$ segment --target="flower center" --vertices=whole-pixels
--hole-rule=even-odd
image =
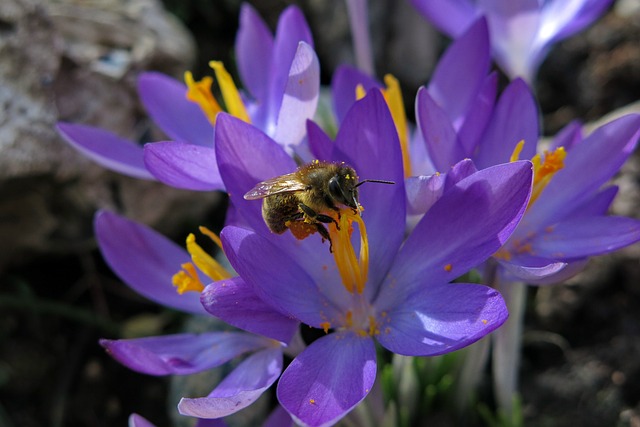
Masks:
[[[535,202],[544,189],[549,183],[554,175],[564,167],[564,161],[566,154],[564,147],[559,147],[553,151],[544,150],[543,156],[537,154],[530,160],[533,164],[533,173],[534,175],[532,192],[527,209]],[[518,160],[525,142],[522,139],[516,146],[510,160],[513,162]]]
[[[213,81],[213,77],[205,76],[201,81],[195,81],[191,72],[187,71],[184,76],[186,84],[188,88],[186,95],[187,99],[199,105],[199,106],[212,125],[215,125],[217,114],[223,111],[220,105],[211,92],[211,88]],[[209,64],[215,73],[217,82],[221,92],[227,112],[232,115],[250,124],[250,119],[238,90],[231,76],[220,61],[211,61]]]
[[[201,292],[205,287],[200,279],[195,266],[204,274],[211,279],[215,281],[231,278],[232,274],[230,273],[212,257],[203,250],[196,242],[194,234],[190,233],[186,240],[186,246],[187,250],[191,256],[192,262],[181,264],[182,270],[178,271],[172,278],[173,285],[177,288],[177,293],[182,294],[188,291],[192,291]],[[205,227],[199,227],[200,232],[210,238],[222,250],[222,245],[220,239],[211,231]]]

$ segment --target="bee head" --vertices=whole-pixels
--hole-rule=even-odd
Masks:
[[[354,209],[357,209],[358,203],[358,192],[356,188],[357,182],[357,177],[354,171],[349,168],[343,168],[329,180],[328,188],[331,196],[336,202]]]

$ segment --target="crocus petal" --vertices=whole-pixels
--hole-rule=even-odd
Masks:
[[[445,172],[456,163],[466,157],[466,153],[457,138],[457,136],[452,124],[447,114],[432,98],[428,91],[420,87],[416,101],[416,106],[418,123],[429,153],[431,160],[438,171]]]
[[[404,227],[406,219],[406,204],[404,184],[404,175],[400,145],[396,129],[386,103],[380,91],[372,89],[363,99],[355,103],[348,113],[339,130],[332,155],[333,161],[343,161],[355,168],[360,180],[369,179],[378,179],[394,181],[396,185],[387,185],[371,183],[359,187],[359,201],[365,209],[363,217],[367,227],[371,259],[376,261],[370,264],[369,281],[371,285],[366,287],[364,291],[376,293],[376,285],[382,281],[404,237]]]
[[[542,259],[537,259],[533,262],[529,259],[523,259],[523,257],[519,257],[511,262],[502,260],[498,260],[501,266],[511,275],[508,279],[511,281],[515,280],[529,283],[558,273],[567,267],[568,263]]]
[[[481,18],[476,21],[466,32],[451,45],[440,59],[433,73],[427,89],[432,98],[446,113],[450,121],[457,128],[462,123],[464,116],[467,112],[484,82],[491,62],[488,30],[485,18]]]
[[[566,151],[570,151],[575,145],[581,142],[583,138],[582,131],[582,124],[580,121],[574,120],[564,127],[554,138],[550,143],[549,150],[552,151],[562,146]]]
[[[273,55],[270,73],[269,97],[266,101],[267,111],[267,122],[275,126],[278,113],[282,104],[283,98],[289,77],[291,66],[298,48],[299,42],[304,42],[313,47],[313,40],[310,30],[300,9],[295,6],[288,6],[281,14],[279,18],[273,49]],[[267,133],[271,135],[274,129],[267,129]]]
[[[495,253],[508,239],[524,212],[530,194],[532,175],[531,162],[521,161],[496,166],[482,170],[459,182],[444,193],[425,215],[402,247],[388,276],[386,284],[378,298],[388,308],[412,298],[413,293],[426,281],[430,284],[446,283],[463,274]],[[402,287],[392,285],[401,282]]]
[[[385,312],[385,323],[379,326],[381,332],[376,338],[386,348],[395,353],[412,356],[431,356],[443,354],[462,348],[478,340],[500,326],[508,318],[508,311],[502,296],[495,290],[485,286],[473,284],[442,284],[433,286],[423,283],[410,298],[400,305]]]
[[[146,144],[144,148],[144,161],[147,168],[157,179],[166,184],[178,188],[199,191],[209,191],[225,189],[217,165],[215,152],[213,148],[200,146],[186,143],[170,141]]]
[[[140,75],[138,82],[138,92],[146,110],[160,128],[172,139],[183,142],[205,146],[213,146],[213,133],[212,126],[197,104],[186,99],[187,87],[182,83],[166,75],[156,72],[148,72]]]
[[[182,398],[178,405],[180,414],[202,418],[221,418],[232,414],[250,405],[261,396],[263,392],[271,386],[280,375],[282,368],[282,352],[278,347],[264,350],[251,356],[244,361],[213,390],[206,398]]]
[[[238,70],[242,80],[248,90],[255,99],[260,100],[266,99],[268,88],[268,67],[265,71],[265,64],[270,64],[273,51],[273,37],[268,27],[251,5],[246,3],[241,4],[240,18],[240,22],[235,44],[235,51],[237,59]]]
[[[568,262],[565,266],[556,273],[541,275],[538,277],[533,277],[529,276],[526,281],[530,285],[543,286],[556,284],[564,282],[577,274],[585,268],[589,260],[588,258],[575,261]],[[524,280],[512,275],[504,269],[503,273],[507,280]],[[553,262],[553,260],[547,260],[547,262]]]
[[[380,89],[384,86],[370,76],[355,68],[343,65],[338,67],[334,73],[331,84],[334,109],[338,123],[341,123],[349,110],[356,101],[356,89],[360,84],[365,92],[368,92],[372,89]]]
[[[137,414],[134,413],[129,416],[128,421],[128,426],[131,427],[155,427],[155,425],[150,422],[143,417]]]
[[[462,180],[476,173],[477,169],[475,165],[471,159],[464,159],[452,166],[445,176],[445,187],[444,191],[446,191],[453,186]]]
[[[629,245],[640,240],[640,221],[629,218],[609,216],[605,217],[572,218],[549,227],[531,240],[531,251],[538,256],[550,258],[563,259],[581,258],[589,256],[604,254]]]
[[[227,114],[222,113],[218,116],[216,128],[216,154],[220,173],[235,209],[243,214],[247,222],[255,230],[269,233],[262,219],[260,201],[252,200],[244,200],[243,195],[260,182],[281,175],[293,172],[296,168],[295,162],[280,146],[261,131],[253,126]]]
[[[265,422],[261,427],[295,427],[293,420],[289,414],[281,405],[277,405],[277,406],[271,413]]]
[[[407,208],[408,214],[413,215],[423,214],[439,199],[444,190],[445,174],[435,174],[430,176],[424,176],[410,177],[405,180],[405,184],[407,195]]]
[[[618,186],[611,186],[600,191],[580,205],[566,217],[577,218],[589,216],[600,216],[606,214],[614,199],[618,192]]]
[[[99,211],[94,218],[94,229],[97,241],[105,261],[118,276],[129,286],[137,292],[147,298],[160,304],[180,310],[198,314],[206,313],[200,302],[198,293],[192,292],[179,295],[172,283],[172,276],[180,270],[180,265],[191,261],[189,254],[182,248],[159,233],[143,225],[107,211]]]
[[[267,239],[261,235],[242,228],[230,226],[224,228],[221,235],[225,251],[231,264],[243,279],[253,287],[253,291],[265,302],[287,316],[298,319],[307,324],[319,328],[327,319],[338,318],[338,311],[325,295],[328,291],[320,292],[314,279],[297,261],[308,257],[302,256],[298,258],[294,252],[286,252],[275,246],[271,239]],[[312,257],[315,263],[319,264],[316,268],[321,269],[322,264],[328,265],[329,258],[327,255],[327,261],[323,262]],[[308,246],[306,240],[299,246]],[[338,281],[335,286],[342,288]]]
[[[294,359],[282,375],[278,385],[277,393],[280,403],[301,426],[331,426],[365,398],[373,386],[376,374],[376,358],[375,347],[372,339],[349,333],[335,333],[321,338],[313,343]]]
[[[563,39],[576,33],[592,23],[606,11],[614,0],[552,0],[544,3],[542,11],[542,20],[538,38],[538,43],[549,43]]]
[[[330,158],[334,143],[329,136],[314,122],[308,119],[307,124],[307,134],[310,151],[316,159],[327,160]]]
[[[463,122],[458,131],[458,137],[464,152],[471,156],[475,151],[476,147],[480,141],[485,130],[492,115],[497,94],[498,77],[497,72],[492,72],[485,80],[470,108]]]
[[[133,339],[113,340],[101,339],[100,343],[112,357],[132,370],[151,375],[166,375],[173,374],[182,375],[196,373],[222,364],[244,353],[263,348],[271,344],[268,339],[255,335],[238,332],[218,332],[216,333],[190,334],[179,334]]]
[[[627,158],[633,151],[640,135],[640,115],[632,114],[620,118],[598,128],[582,142],[574,147],[564,160],[564,168],[557,172],[536,201],[531,207],[523,224],[533,229],[544,227],[547,224],[552,224],[562,219],[578,205],[582,203],[617,172]]]
[[[94,127],[61,122],[57,124],[57,129],[67,142],[86,156],[103,166],[109,169],[135,178],[153,180],[154,178],[144,165],[142,147],[132,141],[121,138],[110,132]]]
[[[473,2],[469,0],[448,0],[436,2],[429,0],[411,0],[411,2],[416,9],[440,30],[454,38],[459,36],[471,25],[478,15],[476,8]]]
[[[201,301],[205,309],[211,314],[227,323],[242,329],[278,340],[287,344],[295,333],[298,323],[276,311],[257,296],[253,289],[240,276],[226,280],[215,282],[207,286],[201,294]]]
[[[304,139],[306,127],[306,121],[314,117],[319,98],[320,80],[320,71],[318,58],[310,45],[300,42],[291,66],[282,101],[278,115],[274,140],[285,146],[297,145]]]
[[[474,160],[478,168],[484,168],[497,164],[509,162],[514,149],[519,142],[524,140],[524,146],[520,154],[520,159],[529,160],[535,155],[539,135],[538,114],[537,105],[532,93],[525,82],[520,79],[515,79],[503,92],[495,108],[494,112],[483,139],[483,143],[479,145],[479,151]]]

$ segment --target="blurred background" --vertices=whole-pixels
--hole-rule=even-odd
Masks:
[[[207,62],[220,59],[235,74],[233,46],[241,1],[229,0],[1,0],[0,5],[0,427],[125,426],[130,412],[139,412],[160,426],[170,426],[178,397],[169,393],[170,380],[136,374],[114,362],[98,344],[98,339],[145,336],[178,331],[185,327],[185,316],[146,301],[125,287],[103,262],[93,239],[92,216],[97,209],[110,209],[151,226],[182,244],[187,234],[200,224],[220,231],[226,200],[220,193],[198,193],[172,189],[157,183],[131,179],[101,168],[65,144],[53,128],[58,120],[101,126],[121,136],[142,142],[164,138],[146,116],[136,96],[136,75],[152,69],[181,79],[184,70],[192,70],[197,79],[210,72]],[[530,290],[521,377],[526,426],[640,426],[640,245],[636,245],[608,257],[599,258],[566,285]],[[592,122],[613,111],[640,111],[640,1],[618,0],[607,14],[591,28],[555,46],[541,69],[535,91],[541,106],[545,135],[552,135],[573,119]],[[417,88],[428,81],[432,68],[449,40],[435,32],[404,0],[370,0],[371,33],[378,76],[392,72],[401,82],[410,119]],[[322,82],[329,85],[333,69],[341,63],[354,63],[344,0],[250,1],[273,30],[280,12],[291,3],[300,6],[310,22],[322,68]],[[636,152],[615,182],[622,188],[613,208],[616,214],[640,218],[640,155]],[[429,425],[456,425],[452,414],[435,414]],[[207,378],[204,394],[214,380]]]

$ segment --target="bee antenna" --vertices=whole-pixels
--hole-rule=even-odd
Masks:
[[[355,188],[359,187],[361,185],[367,182],[377,183],[386,184],[395,184],[395,182],[393,181],[384,180],[370,179],[366,179],[359,182],[353,187]]]

